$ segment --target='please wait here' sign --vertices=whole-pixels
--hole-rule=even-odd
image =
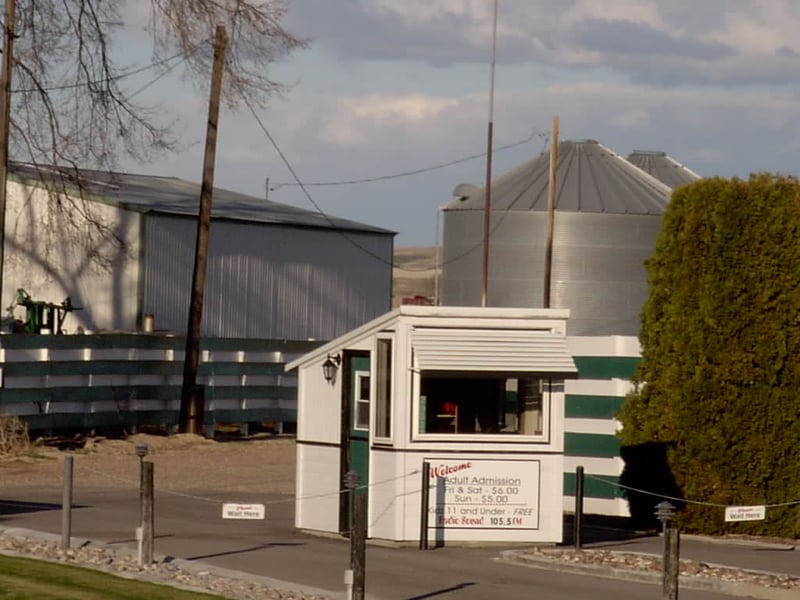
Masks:
[[[222,509],[222,519],[265,519],[265,504],[250,504],[224,503]]]
[[[745,521],[764,520],[765,518],[766,507],[762,505],[760,506],[741,506],[725,507],[725,521],[730,522]]]

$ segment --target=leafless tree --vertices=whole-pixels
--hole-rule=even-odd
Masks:
[[[41,181],[51,194],[54,219],[74,232],[90,252],[108,246],[109,239],[121,244],[107,224],[93,217],[91,204],[74,192],[81,189],[78,169],[113,170],[122,158],[144,162],[178,146],[168,123],[161,122],[157,108],[142,106],[135,101],[136,90],[127,89],[129,77],[141,68],[119,62],[120,53],[113,45],[126,25],[125,16],[142,9],[145,0],[17,0],[10,122],[9,160],[50,167]],[[233,108],[245,100],[252,106],[264,106],[269,98],[284,88],[269,76],[268,65],[305,44],[281,26],[287,8],[282,0],[152,0],[146,6],[146,28],[152,38],[152,63],[145,66],[161,76],[179,66],[185,76],[199,86],[208,86],[213,56],[212,42],[216,25],[225,25],[229,39],[224,79],[224,101]],[[97,263],[103,265],[103,256],[96,256]]]

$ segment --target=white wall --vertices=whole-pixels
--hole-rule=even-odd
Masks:
[[[72,334],[80,326],[89,331],[124,329],[133,329],[136,323],[139,237],[139,215],[96,202],[90,203],[93,216],[126,243],[127,252],[106,240],[92,240],[86,230],[86,221],[72,208],[64,208],[72,215],[54,213],[53,202],[44,189],[28,187],[14,181],[8,181],[5,250],[3,277],[2,307],[6,308],[14,302],[18,288],[24,288],[33,300],[59,304],[70,296],[73,306],[83,308],[68,314],[63,327]],[[88,257],[94,253],[103,254],[111,260],[106,269],[102,268]],[[68,218],[74,218],[85,233],[72,235],[65,224]],[[24,320],[25,310],[18,306],[14,316]],[[74,201],[81,206],[80,198]]]
[[[297,468],[295,518],[295,527],[302,529],[330,532],[338,532],[339,512],[339,448],[297,444]]]

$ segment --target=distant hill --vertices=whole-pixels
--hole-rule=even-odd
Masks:
[[[433,303],[436,293],[436,273],[437,247],[406,247],[395,249],[394,256],[393,283],[393,297],[392,306],[397,307],[402,301],[417,297],[424,297],[430,299]]]

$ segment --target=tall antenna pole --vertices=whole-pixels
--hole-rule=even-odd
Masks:
[[[489,251],[491,200],[492,161],[493,133],[494,92],[495,82],[496,52],[498,8],[498,0],[494,0],[493,26],[492,35],[491,62],[489,112],[487,138],[486,180],[485,191],[484,228],[483,245],[482,282],[481,307],[486,307],[488,295]]]
[[[545,256],[545,274],[543,308],[550,308],[551,284],[552,262],[554,230],[554,222],[556,191],[556,181],[558,154],[559,120],[559,116],[554,116],[551,143],[549,174],[548,205],[548,219],[547,238]]]
[[[9,144],[11,99],[11,87],[13,64],[13,45],[15,34],[16,0],[6,0],[3,33],[3,50],[2,73],[0,73],[0,225],[0,305],[5,306],[2,302],[4,262],[5,230],[6,201],[8,174],[8,148]]]

